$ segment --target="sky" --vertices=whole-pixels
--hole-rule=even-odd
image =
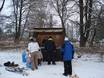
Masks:
[[[10,7],[11,3],[11,0],[5,0],[5,3],[3,8],[1,12],[1,14],[8,15],[12,14],[11,13],[11,5]],[[0,6],[2,2],[1,0],[0,0]]]

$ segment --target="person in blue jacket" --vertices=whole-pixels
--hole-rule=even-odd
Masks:
[[[67,37],[65,37],[64,42],[61,49],[62,56],[64,64],[64,71],[63,75],[65,76],[69,76],[67,75],[71,76],[72,74],[72,61],[74,54],[74,50],[73,46],[70,42]]]

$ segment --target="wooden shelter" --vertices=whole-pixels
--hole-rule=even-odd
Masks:
[[[30,36],[33,36],[35,39],[36,37],[36,39],[41,47],[42,44],[42,41],[50,36],[52,37],[55,42],[55,44],[57,48],[61,46],[63,42],[64,39],[64,35],[63,28],[34,28],[29,31],[30,32]]]
[[[36,37],[36,39],[41,47],[42,43],[42,41],[50,36],[52,37],[55,43],[57,51],[55,55],[56,56],[56,60],[60,60],[60,53],[59,49],[62,45],[64,40],[64,31],[63,33],[64,29],[62,28],[33,28],[32,30],[31,28],[29,32],[31,37],[32,35],[35,39]],[[46,61],[46,58],[45,58],[47,54],[48,53],[46,53],[42,51],[43,55],[43,56],[45,59]]]

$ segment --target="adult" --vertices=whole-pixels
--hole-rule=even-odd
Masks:
[[[38,52],[40,48],[38,42],[37,43],[35,38],[34,40],[31,36],[30,39],[30,40],[28,44],[28,49],[31,55],[32,65],[32,70],[34,70],[38,68],[37,65],[38,67],[38,59],[37,52]]]
[[[70,42],[67,37],[65,37],[63,45],[61,50],[64,64],[64,71],[63,75],[65,76],[69,75],[70,77],[72,74],[72,61],[74,54],[74,50],[73,46]]]
[[[50,36],[48,39],[46,45],[45,43],[45,48],[47,52],[47,57],[48,65],[52,64],[51,63],[51,61],[53,65],[57,64],[55,62],[55,57],[54,52],[56,49],[55,42],[54,42],[52,37]]]
[[[48,38],[46,36],[42,41],[42,46],[45,50],[45,46],[47,42]]]

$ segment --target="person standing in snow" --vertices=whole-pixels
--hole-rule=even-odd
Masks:
[[[38,58],[37,53],[39,52],[40,48],[38,42],[37,43],[35,38],[34,40],[31,36],[30,38],[30,42],[28,44],[28,51],[29,51],[31,55],[32,65],[32,70],[34,70],[38,68],[37,65],[38,67]]]
[[[48,38],[46,45],[45,43],[45,48],[47,52],[47,57],[48,65],[52,64],[51,63],[51,61],[53,65],[57,64],[55,62],[55,57],[54,52],[56,49],[56,48],[55,44],[51,36]]]
[[[65,37],[64,42],[62,46],[61,51],[63,59],[64,65],[64,71],[63,75],[65,76],[69,76],[67,75],[71,76],[72,74],[72,61],[74,54],[74,50],[73,46],[70,42],[67,37]]]

